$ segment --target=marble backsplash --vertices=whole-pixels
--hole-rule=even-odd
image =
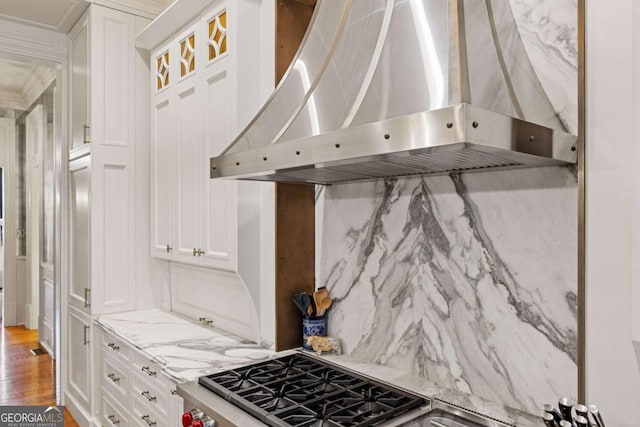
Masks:
[[[330,312],[329,333],[342,339],[346,353],[356,358],[371,361],[425,377],[441,385],[537,414],[541,405],[564,395],[577,396],[577,179],[575,167],[547,167],[356,183],[318,189],[316,206],[317,254],[317,284],[328,288],[335,302]],[[577,132],[577,0],[509,0],[525,48],[541,83],[567,132]]]
[[[577,392],[577,179],[574,167],[547,167],[356,183],[323,188],[319,212],[322,224],[319,284],[327,286],[334,301],[329,320],[329,333],[342,339],[345,352],[353,357],[371,361],[428,378],[442,386],[466,392],[520,409],[537,412],[541,404],[563,395],[575,396]]]

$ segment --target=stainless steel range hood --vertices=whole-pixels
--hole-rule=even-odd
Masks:
[[[576,163],[576,137],[567,132],[554,110],[536,75],[520,38],[508,0],[319,0],[301,48],[278,88],[250,124],[221,155],[210,160],[211,177],[273,181],[330,184],[395,176]]]

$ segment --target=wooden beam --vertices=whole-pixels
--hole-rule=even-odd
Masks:
[[[301,314],[292,301],[292,295],[302,292],[312,293],[315,288],[315,203],[314,186],[291,184],[276,184],[276,351],[299,347],[302,343],[301,320]]]
[[[315,185],[288,184],[276,183],[276,222],[275,317],[275,345],[277,352],[302,346],[301,315],[292,302],[292,295],[301,292],[312,293],[315,289]],[[296,0],[278,0],[276,14],[276,84],[280,81],[294,57],[303,38],[312,15],[314,2],[300,2]]]
[[[291,63],[296,53],[305,34],[315,6],[294,0],[278,0],[276,4],[276,56],[275,60],[276,68],[276,84],[279,82]]]

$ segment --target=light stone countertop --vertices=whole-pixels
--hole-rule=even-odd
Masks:
[[[278,357],[290,351],[277,353],[266,349],[257,344],[222,331],[199,325],[176,314],[157,309],[152,309],[99,316],[94,322],[138,350],[161,366],[164,373],[175,382],[180,383],[195,381],[198,377],[244,365],[258,362],[257,358]],[[539,417],[479,398],[475,396],[441,387],[427,379],[406,373],[399,370],[370,362],[358,360],[347,356],[323,355],[321,359],[372,378],[407,390],[429,398],[437,399],[518,427],[539,427],[543,425]]]
[[[162,367],[162,371],[175,382],[180,383],[196,380],[199,376],[248,364],[276,355],[273,351],[268,350],[255,343],[216,329],[199,325],[176,314],[157,309],[151,309],[104,315],[96,318],[95,323],[141,352]]]

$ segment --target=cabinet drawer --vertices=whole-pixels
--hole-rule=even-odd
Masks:
[[[167,386],[167,381],[161,373],[161,369],[156,363],[151,361],[145,357],[134,353],[133,362],[133,369],[135,373],[140,375],[144,378],[147,378],[151,380],[153,384],[163,384],[156,387],[160,388],[160,387],[164,390]]]
[[[103,427],[126,427],[130,424],[128,420],[129,416],[128,412],[110,395],[103,386],[102,391],[101,409],[100,414],[101,423]]]
[[[159,412],[150,410],[147,406],[142,404],[137,399],[133,399],[132,406],[131,417],[134,421],[136,426],[145,427],[167,427],[167,417],[166,413],[159,413]]]
[[[102,333],[101,346],[104,355],[114,355],[124,363],[129,364],[131,355],[131,351],[123,342],[118,339],[107,333]]]
[[[112,357],[103,357],[102,363],[101,382],[104,387],[124,406],[127,407],[129,384],[129,371],[127,367],[122,365]]]
[[[144,378],[145,374],[141,373],[133,376],[131,380],[132,385],[131,392],[133,399],[136,400],[146,406],[152,411],[166,415],[167,407],[167,398],[168,392],[163,386],[162,381],[151,379],[151,377]]]

